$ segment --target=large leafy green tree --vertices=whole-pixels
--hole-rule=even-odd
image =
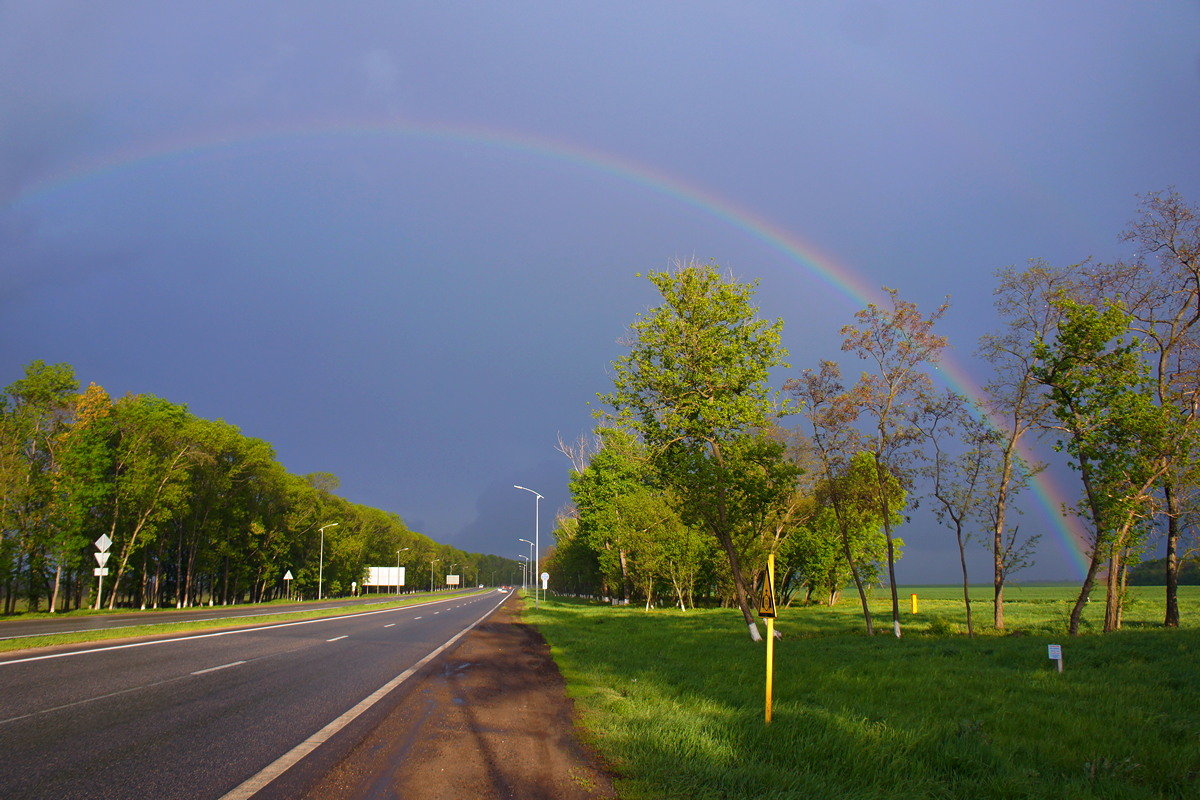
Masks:
[[[767,385],[771,369],[785,365],[786,352],[780,341],[782,321],[760,320],[751,299],[755,287],[722,276],[716,265],[690,262],[647,276],[662,296],[662,304],[644,313],[632,324],[633,338],[630,352],[614,363],[614,389],[600,398],[613,409],[618,423],[635,431],[647,445],[659,480],[678,497],[685,521],[705,527],[725,553],[737,603],[753,640],[761,640],[749,603],[748,581],[735,538],[753,514],[762,514],[761,504],[778,501],[777,493],[763,488],[787,485],[796,468],[785,459],[782,443],[772,448],[748,444],[759,437],[781,410],[774,392]]]
[[[1091,524],[1090,563],[1069,621],[1069,634],[1077,634],[1083,609],[1101,566],[1107,561],[1108,573],[1105,631],[1119,627],[1121,603],[1120,577],[1153,510],[1153,489],[1170,466],[1169,454],[1180,433],[1168,409],[1154,403],[1143,343],[1127,336],[1130,316],[1119,305],[1111,303],[1097,306],[1060,296],[1061,318],[1053,341],[1040,340],[1035,348],[1039,364],[1034,374],[1049,390],[1060,438],[1056,447],[1067,452],[1082,481],[1084,496],[1081,506]]]
[[[1185,528],[1183,521],[1194,514],[1200,495],[1195,466],[1199,455],[1195,449],[1200,417],[1195,399],[1200,388],[1200,376],[1195,365],[1200,354],[1200,211],[1175,191],[1163,191],[1144,196],[1140,213],[1122,237],[1136,246],[1136,255],[1128,261],[1086,267],[1088,282],[1100,299],[1119,300],[1130,315],[1130,328],[1145,344],[1154,401],[1176,416],[1181,435],[1160,483],[1161,509],[1158,516],[1165,534],[1166,627],[1179,625],[1178,584],[1180,544]]]
[[[5,389],[6,422],[0,432],[5,441],[0,445],[6,454],[0,458],[0,478],[6,482],[0,488],[6,495],[3,506],[7,520],[7,541],[2,549],[13,578],[24,567],[25,587],[30,607],[36,608],[43,594],[55,599],[56,591],[47,586],[48,571],[54,570],[56,587],[62,572],[64,551],[70,548],[71,534],[56,487],[63,433],[68,424],[78,385],[73,369],[67,364],[49,365],[39,359],[28,365],[23,376]],[[13,603],[12,582],[7,582],[7,603]]]

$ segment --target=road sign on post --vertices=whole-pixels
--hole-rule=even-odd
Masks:
[[[103,577],[108,574],[108,569],[105,565],[110,555],[109,551],[112,541],[107,534],[102,534],[94,543],[98,551],[94,555],[99,565],[93,572],[98,578],[98,582],[96,600],[94,608],[98,610],[101,605]]]
[[[542,572],[540,576],[542,584],[542,589],[544,593],[548,588],[549,572]]]

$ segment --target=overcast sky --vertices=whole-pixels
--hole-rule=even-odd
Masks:
[[[334,472],[346,498],[399,513],[412,528],[465,549],[515,556],[532,530],[534,500],[514,483],[541,491],[543,544],[565,502],[568,463],[553,444],[592,428],[589,401],[610,386],[609,366],[634,315],[656,301],[650,284],[634,275],[692,255],[759,282],[763,315],[783,317],[794,372],[838,355],[838,331],[871,292],[886,284],[929,309],[948,293],[953,305],[944,325],[958,363],[983,382],[971,355],[979,335],[994,328],[993,271],[1038,257],[1060,264],[1125,255],[1117,236],[1137,210],[1137,194],[1173,187],[1200,203],[1200,4],[1190,2],[873,3],[52,2],[0,2],[0,386],[12,382],[31,359],[73,363],[79,377],[111,391],[156,393],[271,442],[291,472]],[[953,537],[919,510],[902,534],[910,545],[899,574],[905,582],[954,580]],[[1022,524],[1048,533],[1033,578],[1077,577],[1077,568],[1037,506]]]

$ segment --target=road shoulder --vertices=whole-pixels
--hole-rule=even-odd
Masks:
[[[573,708],[546,642],[535,629],[519,621],[519,601],[514,597],[472,631],[412,688],[372,731],[305,796],[311,800],[354,800],[395,797],[407,800],[436,800],[465,797],[576,800],[607,800],[615,797],[611,777],[595,755],[582,745],[575,730]]]

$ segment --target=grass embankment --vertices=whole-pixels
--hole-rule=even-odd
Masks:
[[[445,595],[405,595],[392,601],[375,601],[339,607],[280,612],[227,618],[170,622],[148,622],[143,624],[56,634],[46,634],[0,640],[0,652],[106,640],[156,636],[207,630],[252,627],[258,625],[279,622],[342,616],[369,611],[377,611],[443,599],[451,599]],[[476,591],[452,596],[457,597],[470,597],[484,592]],[[234,607],[219,607],[225,609]]]
[[[603,607],[553,597],[525,615],[548,639],[580,712],[587,735],[621,775],[620,790],[626,798],[854,798],[1200,798],[1200,592],[1188,586],[1182,611],[1192,627],[1171,631],[1148,627],[1162,616],[1161,589],[1138,591],[1123,632],[1070,639],[1060,632],[1071,589],[1036,587],[1012,592],[1008,625],[1024,635],[984,634],[973,639],[943,632],[961,625],[961,603],[950,589],[919,589],[921,614],[904,613],[905,638],[886,636],[864,637],[852,597],[832,609],[820,606],[781,610],[776,656],[774,722],[763,723],[764,647],[749,642],[739,614],[728,610],[677,611]],[[1047,657],[1047,643],[1063,644],[1066,672],[1059,675]],[[882,598],[875,604],[882,616],[889,605]],[[978,609],[990,621],[990,608]]]

